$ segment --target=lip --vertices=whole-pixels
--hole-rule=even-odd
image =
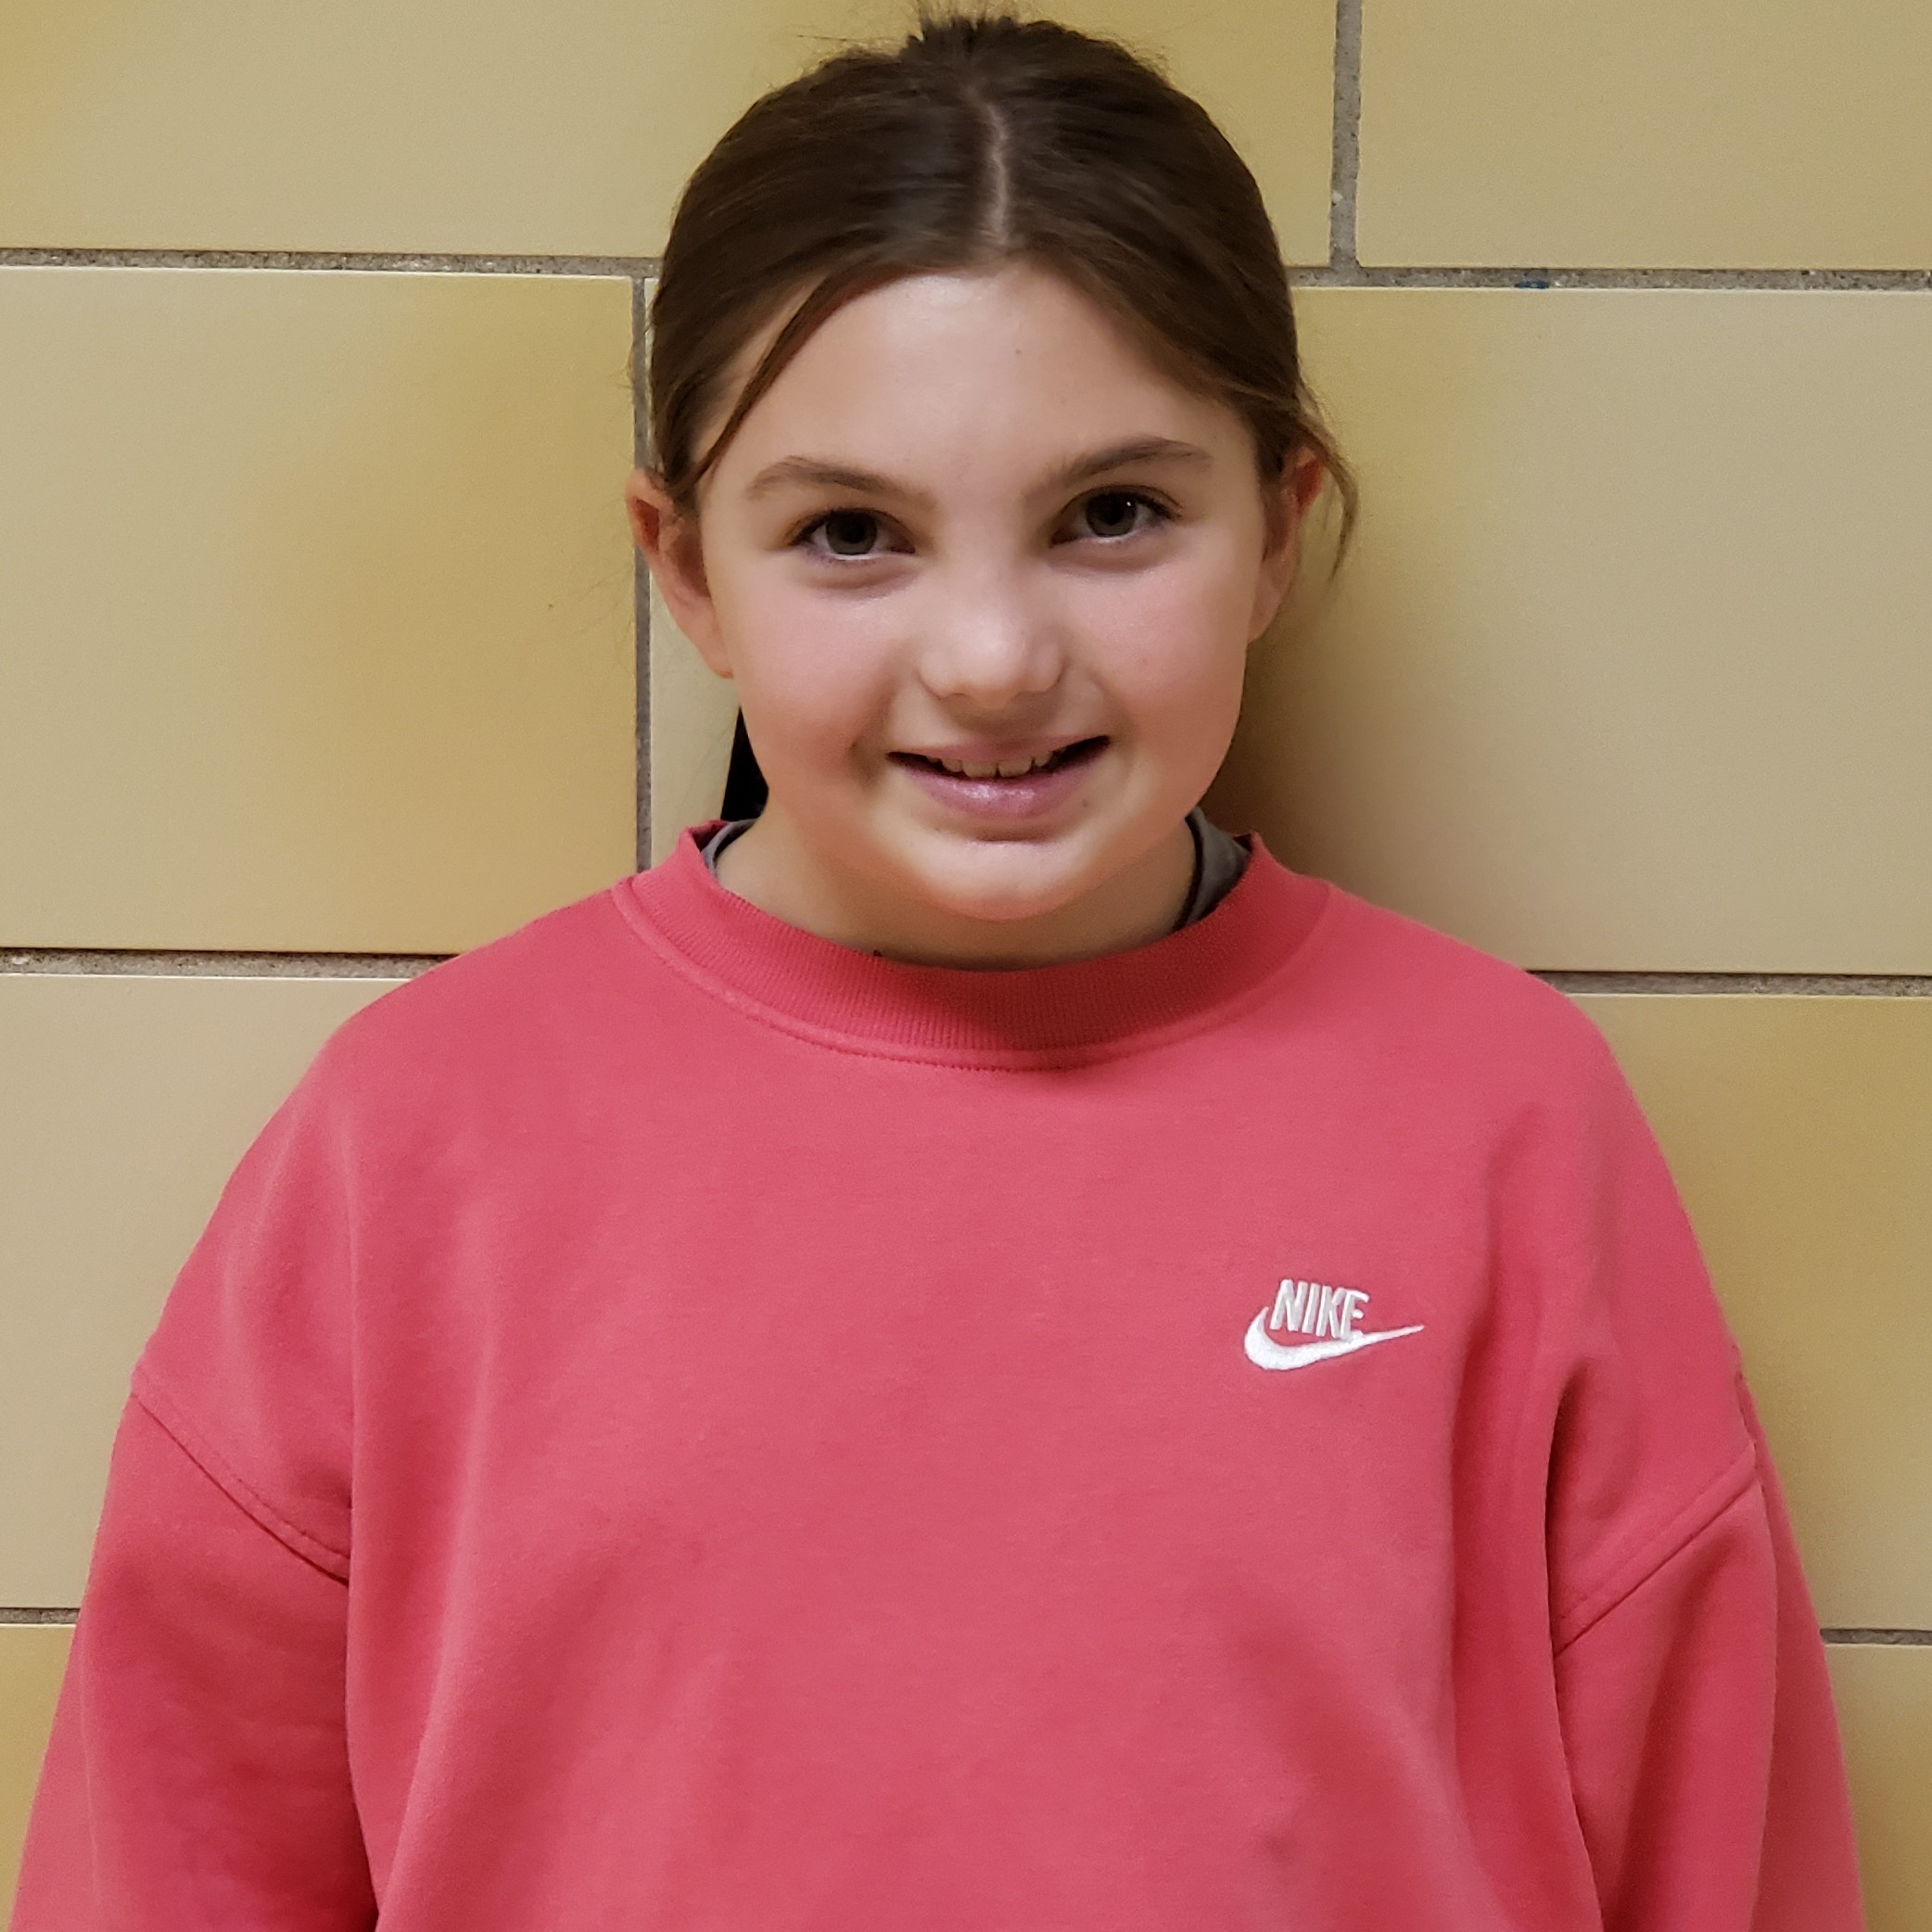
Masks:
[[[1046,757],[1102,734],[1082,733],[1061,737],[1017,741],[974,741],[941,746],[900,747],[896,756],[962,763],[998,763]]]
[[[1091,769],[1111,741],[1090,733],[1087,737],[1040,743],[1036,749],[1012,745],[962,750],[949,747],[942,755],[956,762],[993,762],[1041,756],[1076,744],[1092,744],[1092,750],[1060,766],[1009,779],[974,779],[946,772],[915,758],[940,756],[936,753],[894,754],[891,761],[932,799],[962,817],[1006,823],[1047,816],[1083,786]]]

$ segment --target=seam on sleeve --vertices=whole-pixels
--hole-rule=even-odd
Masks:
[[[135,1366],[131,1383],[133,1398],[225,1494],[290,1551],[340,1582],[348,1582],[350,1558],[296,1525],[246,1481],[172,1395],[145,1360]]]
[[[1552,1620],[1556,1651],[1559,1654],[1646,1582],[1721,1518],[1756,1481],[1758,1474],[1755,1444],[1748,1443],[1735,1461],[1641,1543],[1604,1578]]]

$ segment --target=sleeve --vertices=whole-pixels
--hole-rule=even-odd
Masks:
[[[136,1397],[127,1405],[116,1437],[103,1516],[24,1849],[11,1932],[360,1932],[375,1925],[375,1908],[350,1789],[344,1727],[347,1583],[278,1539],[233,1500]]]
[[[1610,1071],[1599,1091],[1592,1208],[1582,1219],[1591,1284],[1553,1455],[1549,1523],[1557,1702],[1577,1815],[1594,1871],[1607,1932],[1862,1932],[1863,1922],[1848,1788],[1823,1644],[1766,1442],[1683,1206],[1650,1130],[1620,1075]]]
[[[1607,1932],[1861,1932],[1863,1926],[1851,1816],[1824,1653],[1776,1481],[1747,1393],[1744,1400],[1760,1456],[1752,1481],[1644,1579],[1570,1639],[1557,1656],[1558,1694],[1578,1812],[1598,1883]]]
[[[350,1305],[362,1158],[333,1039],[241,1160],[171,1291],[138,1362],[112,1449],[104,1506],[26,1844],[12,1926],[21,1932],[345,1932],[375,1924],[372,1885],[350,1779],[347,1679],[353,1319]]]

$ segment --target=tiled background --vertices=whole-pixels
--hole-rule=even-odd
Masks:
[[[1163,53],[1251,155],[1294,263],[1312,371],[1366,494],[1361,542],[1333,594],[1264,641],[1235,757],[1210,804],[1285,856],[1553,976],[1606,1027],[1663,1136],[1753,1371],[1827,1629],[1854,1774],[1875,1932],[1932,1927],[1932,15],[1921,0],[1084,0],[1058,11]],[[612,878],[718,804],[731,701],[642,600],[616,496],[636,435],[625,365],[677,183],[742,104],[844,36],[900,24],[890,0],[551,0],[478,11],[449,0],[353,0],[301,10],[212,0],[72,0],[0,12],[0,1898],[51,1709],[128,1365],[226,1170],[330,1026],[399,976]]]

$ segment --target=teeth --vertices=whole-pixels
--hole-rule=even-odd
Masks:
[[[1054,755],[1049,753],[1036,758],[985,763],[936,760],[943,769],[954,775],[960,775],[974,779],[1012,778],[1024,775],[1049,763]]]

